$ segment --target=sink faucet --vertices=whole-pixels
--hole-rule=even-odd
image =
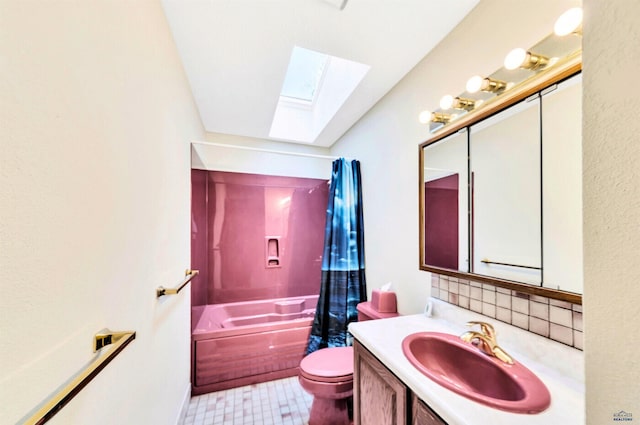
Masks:
[[[495,357],[508,364],[513,364],[513,360],[511,356],[506,353],[497,343],[495,330],[494,330],[493,326],[487,323],[478,321],[471,321],[466,323],[469,326],[479,325],[481,332],[473,331],[468,331],[459,337],[464,341],[477,346],[482,351],[488,355]]]

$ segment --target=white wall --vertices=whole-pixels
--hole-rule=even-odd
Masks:
[[[585,16],[583,50],[583,171],[585,291],[584,295],[585,321],[585,349],[587,396],[587,423],[591,425],[613,423],[613,414],[622,410],[633,415],[633,424],[640,419],[640,368],[638,320],[640,316],[640,173],[640,147],[639,143],[640,121],[637,117],[640,109],[640,91],[635,83],[640,65],[640,29],[637,24],[637,18],[640,14],[640,3],[635,0],[617,0],[605,2],[598,0],[584,0]]]
[[[422,61],[388,94],[342,137],[332,149],[332,154],[354,157],[362,161],[367,280],[369,291],[389,281],[393,282],[398,292],[399,311],[404,314],[421,311],[430,292],[429,273],[418,271],[419,239],[418,224],[418,144],[429,138],[427,126],[418,123],[418,114],[425,109],[434,110],[444,93],[456,95],[464,91],[467,79],[474,74],[488,75],[501,67],[505,54],[517,46],[530,47],[551,32],[556,18],[567,9],[580,3],[572,0],[517,1],[509,0],[483,0],[459,26]],[[523,19],[509,18],[518,16]]]
[[[172,286],[181,280],[190,260],[190,140],[205,137],[160,4],[155,2],[74,1],[0,2],[0,141],[0,292],[0,365],[0,423],[14,423],[92,358],[91,339],[102,328],[137,331],[137,338],[50,423],[69,424],[174,424],[189,386],[190,291],[158,301],[154,295],[157,285]]]
[[[327,179],[331,178],[333,160],[328,149],[291,143],[270,141],[248,137],[228,135],[216,133],[207,133],[206,141],[193,141],[192,146],[192,168],[197,169],[296,177]]]

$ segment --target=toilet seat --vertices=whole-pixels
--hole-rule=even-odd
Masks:
[[[354,356],[353,351],[353,347],[332,347],[318,350],[310,354],[303,359],[300,364],[300,374],[306,379],[319,382],[332,383],[338,383],[353,380],[353,362]]]

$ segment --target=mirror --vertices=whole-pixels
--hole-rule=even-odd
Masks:
[[[582,294],[583,290],[582,187],[582,76],[578,75],[559,84],[550,91],[542,91],[542,144],[543,204],[542,208],[543,226],[543,283],[544,287]]]
[[[420,174],[421,219],[420,268],[424,270],[489,282],[519,290],[531,287],[533,293],[581,303],[582,283],[581,77],[579,63],[550,78],[540,78],[512,97],[508,103],[497,106],[489,113],[470,114],[459,124],[420,145]]]
[[[471,272],[526,283],[539,285],[542,281],[541,270],[541,197],[540,100],[536,95],[470,127],[470,170],[471,209],[472,261]]]
[[[424,199],[424,255],[421,260],[426,264],[465,272],[469,272],[468,213],[468,164],[467,159],[468,145],[467,130],[447,137],[436,143],[424,147],[424,183],[422,188]]]

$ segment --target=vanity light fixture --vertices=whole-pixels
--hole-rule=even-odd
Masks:
[[[582,31],[583,9],[579,7],[575,7],[568,10],[561,15],[556,21],[554,27],[554,33],[559,36],[565,36],[570,34],[574,34],[581,35]]]
[[[521,48],[517,48],[508,53],[504,61],[504,67],[508,70],[513,70],[519,68],[535,70],[545,67],[549,62],[549,58],[525,50]]]
[[[450,95],[444,95],[440,101],[440,106],[443,110],[454,109],[464,110],[469,111],[474,109],[476,101],[472,99],[463,98],[459,97],[454,97]]]
[[[449,122],[453,117],[452,115],[443,113],[433,112],[431,115],[431,122],[436,123],[441,123],[445,124]]]
[[[469,93],[476,93],[480,91],[493,93],[497,93],[502,91],[507,88],[507,83],[503,81],[489,78],[484,78],[478,75],[472,77],[467,81],[466,86],[466,91]]]
[[[422,124],[435,123],[440,123],[445,124],[449,122],[453,117],[452,115],[443,113],[426,111],[422,111],[419,115],[419,120]]]

